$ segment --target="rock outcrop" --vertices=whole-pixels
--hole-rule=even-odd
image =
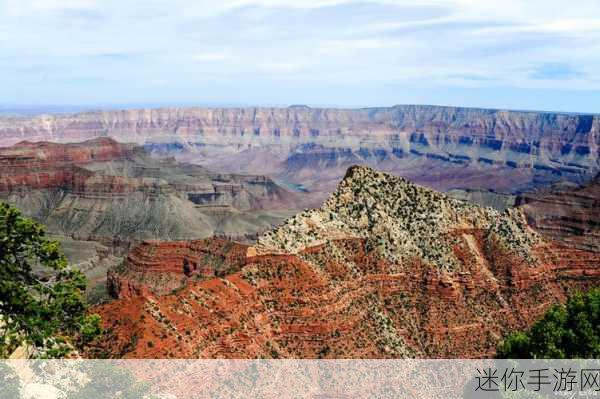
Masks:
[[[462,202],[413,184],[403,179],[361,167],[354,167],[349,170],[337,190],[321,208],[297,215],[275,230],[260,237],[257,245],[247,248],[244,261],[237,255],[233,264],[241,270],[212,278],[186,278],[183,288],[162,296],[146,289],[94,309],[101,314],[108,335],[89,349],[88,356],[130,357],[253,358],[387,358],[410,357],[481,357],[493,355],[495,346],[507,331],[528,326],[555,302],[564,300],[569,289],[585,289],[600,282],[600,254],[541,239],[525,222],[523,214],[517,209],[502,213]],[[181,257],[168,249],[153,259],[152,250],[143,252],[147,270],[182,267]]]
[[[490,208],[485,208],[460,201],[430,189],[413,184],[404,179],[363,167],[349,167],[344,180],[320,209],[305,211],[290,219],[284,224],[260,237],[256,248],[257,254],[276,253],[296,253],[303,249],[323,244],[332,239],[359,238],[366,239],[369,246],[381,253],[384,258],[399,262],[406,262],[414,256],[440,269],[450,270],[457,267],[458,259],[451,249],[458,241],[450,233],[456,229],[482,231],[487,240],[495,242],[526,258],[538,240],[537,235],[527,226],[524,216],[512,208],[502,213]]]
[[[305,107],[273,108],[174,108],[91,112],[69,115],[0,119],[0,143],[7,145],[23,140],[46,140],[66,142],[109,136],[121,141],[143,143],[151,151],[173,154],[218,170],[271,175],[293,183],[302,184],[322,193],[320,198],[331,192],[349,165],[359,163],[408,177],[415,181],[444,190],[454,188],[487,188],[506,191],[515,191],[542,186],[561,177],[577,181],[599,170],[600,116],[596,115],[510,111],[417,105],[402,105],[387,108],[341,109],[320,109]]]
[[[95,162],[107,162],[127,159],[134,155],[135,149],[133,145],[120,144],[112,139],[100,138],[77,144],[59,144],[47,142],[34,143],[28,142],[22,142],[10,147],[0,148],[0,164],[2,171],[0,178],[0,192],[6,193],[22,189],[36,189],[61,188],[72,191],[84,191],[85,183],[94,173],[79,166]],[[116,180],[112,186],[117,186]]]
[[[213,238],[202,240],[165,242],[161,241],[144,241],[131,250],[122,265],[109,271],[108,276],[108,285],[109,291],[114,297],[124,298],[151,292],[160,295],[168,293],[183,286],[188,279],[199,280],[222,276],[239,271],[245,263],[247,246],[223,239]]]
[[[49,227],[50,232],[82,239],[100,239],[123,240],[160,238],[181,239],[206,237],[216,233],[235,235],[251,234],[265,229],[282,218],[278,215],[269,215],[275,210],[296,209],[302,205],[299,196],[281,187],[265,176],[237,175],[212,172],[200,166],[179,163],[173,159],[157,159],[152,157],[141,147],[130,144],[121,144],[110,138],[101,138],[75,144],[37,143],[23,142],[10,147],[0,148],[0,198],[16,205],[35,218]],[[262,221],[255,213],[263,214]]]
[[[579,248],[600,252],[600,174],[584,185],[578,185],[571,183],[565,183],[557,184],[547,189],[524,194],[517,198],[517,203],[527,216],[529,222],[538,231],[543,234]]]

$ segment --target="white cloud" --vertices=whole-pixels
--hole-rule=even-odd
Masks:
[[[100,6],[100,2],[95,0],[3,0],[0,4],[0,9],[6,17],[25,17],[34,14],[40,14],[72,9],[73,10],[80,10],[95,9]]]
[[[278,92],[279,83],[285,80],[323,88],[322,95],[330,95],[326,87],[360,85],[366,90],[391,82],[409,87],[516,88],[600,90],[600,0],[571,0],[567,7],[563,0],[384,0],[376,1],[342,0],[148,0],[0,0],[0,84],[7,93],[21,93],[20,88],[30,85],[35,93],[54,94],[49,85],[39,85],[40,76],[46,77],[45,82],[67,82],[89,92],[108,90],[103,86],[86,86],[90,82],[111,80],[123,82],[122,89],[154,96],[150,88],[166,82],[165,91],[178,84],[191,92],[212,82],[234,86],[261,79],[264,90]],[[533,79],[534,73],[545,65],[563,65],[580,73],[565,74],[559,79],[547,73],[544,79]]]
[[[227,61],[232,60],[235,58],[232,54],[225,52],[220,52],[202,52],[193,54],[191,57],[194,61],[203,62],[210,62]]]

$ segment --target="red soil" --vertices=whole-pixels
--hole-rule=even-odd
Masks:
[[[236,249],[232,260],[226,256],[219,259],[233,267],[246,263],[240,271],[201,281],[188,277],[184,289],[159,297],[146,288],[125,293],[126,297],[93,309],[101,315],[108,334],[85,355],[136,358],[249,358],[272,357],[299,358],[387,358],[404,356],[427,357],[485,357],[493,355],[495,346],[507,331],[528,326],[553,304],[564,300],[569,290],[586,288],[600,281],[600,254],[574,249],[555,243],[545,243],[534,250],[538,260],[532,265],[512,255],[498,245],[486,243],[480,230],[453,231],[458,240],[454,250],[461,264],[457,270],[443,271],[416,259],[407,264],[394,264],[372,252],[366,252],[364,242],[358,239],[339,240],[328,246],[312,247],[297,255],[267,255],[242,259]],[[170,244],[163,246],[147,243],[130,254],[129,262],[132,266],[169,273],[179,272],[182,258],[198,259],[193,244]],[[223,248],[223,240],[203,243],[201,248]]]

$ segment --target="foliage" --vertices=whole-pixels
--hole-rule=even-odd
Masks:
[[[527,331],[513,333],[507,337],[499,347],[497,357],[502,358],[543,358],[552,359],[575,358],[600,358],[600,287],[584,293],[577,293],[570,297],[565,305],[555,305],[538,321]]]
[[[69,268],[58,242],[48,239],[42,225],[24,216],[16,208],[0,202],[0,357],[6,358],[19,346],[26,344],[36,357],[63,357],[75,346],[89,342],[100,331],[100,318],[96,315],[87,316],[87,306],[84,296],[86,281],[85,277],[80,271]]]

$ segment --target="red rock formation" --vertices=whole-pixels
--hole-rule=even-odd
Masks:
[[[544,243],[534,251],[539,260],[533,267],[500,247],[486,245],[480,231],[456,231],[457,238],[470,235],[471,239],[459,240],[454,250],[461,260],[461,268],[451,271],[442,271],[417,259],[407,264],[394,264],[366,250],[364,240],[340,240],[327,245],[309,248],[296,255],[270,255],[249,257],[241,271],[202,281],[189,280],[183,289],[169,295],[157,297],[146,289],[122,290],[124,298],[94,309],[101,314],[109,336],[87,355],[94,356],[102,351],[116,357],[202,357],[215,358],[298,357],[374,358],[406,356],[429,357],[475,357],[490,356],[499,340],[508,330],[528,326],[552,304],[564,300],[569,289],[586,287],[600,281],[600,255],[553,244]],[[161,246],[147,242],[129,257],[147,270],[176,270],[183,277],[181,260],[190,254],[190,247],[180,243]],[[223,248],[224,242],[219,240],[213,245],[206,241],[202,246]],[[233,267],[244,264],[237,251]],[[152,247],[156,249],[156,257],[152,257]],[[343,253],[341,259],[331,253]]]
[[[34,142],[24,141],[9,147],[0,148],[0,165],[13,167],[50,166],[54,166],[64,164],[84,164],[92,162],[98,162],[122,159],[129,157],[136,151],[135,146],[128,144],[122,144],[118,143],[112,138],[105,137],[103,138],[97,138],[79,143],[60,144],[49,142]]]
[[[600,252],[600,174],[586,184],[579,186],[571,184],[559,184],[548,189],[524,194],[517,199],[517,203],[526,214],[531,225],[543,234],[581,248]]]
[[[343,109],[315,109],[307,107],[272,108],[173,108],[91,112],[69,115],[0,119],[0,143],[7,145],[24,139],[66,142],[108,136],[124,141],[142,143],[157,151],[178,154],[188,148],[195,148],[188,158],[217,170],[270,175],[317,189],[332,180],[334,185],[348,165],[360,163],[397,173],[439,188],[471,188],[512,189],[537,187],[539,182],[555,181],[561,175],[573,180],[599,169],[598,157],[600,148],[600,118],[596,115],[529,112],[418,105],[401,105],[387,108]],[[423,170],[435,169],[435,174],[418,174]]]
[[[362,167],[351,167],[337,189],[321,208],[302,212],[261,237],[254,247],[234,246],[223,241],[195,243],[147,243],[137,248],[114,278],[122,299],[97,308],[109,333],[96,349],[116,357],[287,357],[298,358],[333,357],[377,358],[414,357],[489,357],[506,331],[527,327],[551,305],[565,299],[568,291],[600,283],[600,253],[581,250],[541,239],[528,227],[522,214],[515,209],[502,213],[461,202],[399,178]],[[222,273],[213,278],[199,270],[218,266]],[[156,295],[166,293],[173,283],[186,286],[165,296]],[[206,262],[195,270],[189,267],[202,259]],[[165,273],[176,278],[164,279]],[[195,271],[203,281],[193,277]]]
[[[83,190],[86,181],[93,173],[75,166],[60,166],[56,167],[49,167],[42,169],[37,169],[34,167],[18,167],[20,168],[7,167],[3,169],[0,178],[0,192],[8,192],[19,189],[26,188],[36,189],[55,188],[65,188],[79,191]]]
[[[216,238],[207,240],[181,241],[166,242],[156,241],[144,241],[129,253],[123,266],[109,272],[108,279],[109,291],[116,297],[125,298],[150,292],[158,294],[165,294],[181,286],[189,279],[197,280],[211,278],[238,271],[244,265],[247,246],[235,243],[223,239]]]
[[[133,146],[118,143],[114,140],[109,138],[99,138],[82,143],[70,144],[59,144],[46,142],[38,143],[23,142],[11,147],[0,148],[0,166],[2,170],[0,177],[0,192],[9,192],[19,188],[35,189],[62,188],[73,191],[83,192],[91,188],[87,181],[94,173],[79,167],[92,162],[104,162],[124,159],[133,155],[135,150]],[[125,184],[112,176],[103,176],[106,191],[114,189],[122,191]]]
[[[177,163],[174,159],[155,160],[149,157],[142,147],[129,144],[121,144],[110,138],[103,137],[79,143],[61,144],[46,142],[33,143],[29,142],[22,142],[10,147],[0,148],[0,166],[3,172],[0,176],[0,193],[5,193],[20,189],[49,189],[60,188],[79,195],[100,194],[117,196],[138,191],[154,194],[179,192],[181,196],[198,205],[216,205],[233,206],[240,209],[286,209],[298,207],[299,196],[281,188],[269,178],[264,176],[220,174],[212,172],[198,166]],[[86,169],[87,165],[93,163],[98,164],[126,160],[131,164],[131,172],[127,173],[112,169],[108,172],[96,172]],[[172,170],[161,174],[161,166]]]

